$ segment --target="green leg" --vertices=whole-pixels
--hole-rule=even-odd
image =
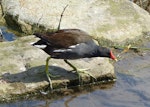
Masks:
[[[81,79],[80,77],[80,73],[84,73],[87,74],[96,80],[96,78],[91,74],[84,71],[89,70],[87,69],[78,69],[68,61],[65,59],[64,60],[69,66],[73,68],[74,71],[76,71],[79,77],[79,84]]]
[[[46,60],[46,64],[45,69],[46,75],[49,82],[50,88],[53,89],[52,84],[51,77],[50,79],[51,75],[48,70],[49,66],[49,61],[51,58],[52,57],[48,57]]]
[[[78,75],[79,80],[79,84],[81,80],[80,75],[76,67],[70,63],[70,62],[65,59],[64,60],[72,69],[73,67],[73,71],[76,71]]]
[[[73,67],[73,70],[77,71],[77,68],[68,61],[65,59],[64,60],[72,69]]]
[[[52,85],[52,81],[50,77],[55,78],[60,76],[56,75],[58,76],[53,76],[55,75],[50,74],[49,69],[49,61],[51,58],[52,57],[48,57],[46,60],[46,64],[45,69],[46,75],[49,82],[50,88],[53,89]]]

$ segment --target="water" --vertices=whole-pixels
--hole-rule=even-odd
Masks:
[[[6,41],[12,41],[16,39],[16,36],[12,33],[8,32],[6,27],[2,26],[0,26],[1,32],[2,30],[3,39]]]
[[[132,51],[128,53],[127,53],[122,56],[122,60],[114,64],[117,77],[117,81],[116,82],[111,88],[107,89],[102,89],[96,88],[95,90],[88,92],[85,91],[80,93],[76,93],[68,96],[57,97],[53,99],[46,99],[41,97],[39,100],[32,99],[34,100],[28,100],[18,101],[10,103],[4,104],[0,104],[0,107],[150,107],[150,56],[150,52],[148,51],[143,51],[137,54]],[[143,46],[150,48],[150,42],[149,42]]]

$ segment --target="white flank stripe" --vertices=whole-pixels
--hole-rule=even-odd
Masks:
[[[79,45],[81,44],[77,44],[75,45],[69,46],[69,48],[75,48]]]
[[[65,51],[72,51],[72,49],[68,49]]]
[[[52,52],[64,52],[66,50],[57,49],[59,50],[55,50]]]
[[[54,52],[63,52],[72,51],[72,49],[59,49],[57,50],[52,51]]]

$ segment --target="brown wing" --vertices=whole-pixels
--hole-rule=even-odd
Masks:
[[[78,29],[62,29],[64,30],[60,30],[54,33],[39,34],[41,35],[39,36],[38,34],[38,37],[45,41],[47,41],[50,46],[57,48],[68,48],[70,46],[75,45],[81,43],[87,42],[92,40],[92,38],[85,32]]]

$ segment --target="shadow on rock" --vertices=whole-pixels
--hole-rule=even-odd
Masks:
[[[30,83],[37,82],[48,81],[46,75],[45,71],[43,70],[45,70],[45,66],[43,64],[42,66],[34,67],[27,70],[26,71],[13,74],[11,74],[7,73],[3,74],[1,79],[2,79],[10,83],[17,82]],[[74,73],[68,71],[63,68],[56,66],[49,66],[49,70],[51,74],[55,76],[55,75],[59,77],[53,78],[51,79],[53,80],[65,80],[72,79],[76,78],[77,75]]]

